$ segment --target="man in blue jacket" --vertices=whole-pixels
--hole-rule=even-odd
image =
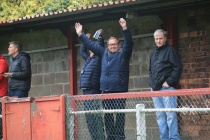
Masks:
[[[155,91],[158,90],[175,90],[176,85],[178,82],[181,76],[182,68],[182,64],[179,56],[177,52],[174,47],[170,46],[167,42],[166,36],[166,32],[161,29],[159,29],[154,32],[154,37],[156,45],[156,47],[152,53],[151,52],[150,61],[150,69],[149,67],[150,76],[149,85],[150,83],[151,90]],[[175,112],[157,112],[156,114],[157,118],[157,122],[159,127],[160,133],[160,139],[163,140],[180,140],[180,136],[178,130],[178,123],[177,116]],[[153,100],[155,108],[176,108],[177,106],[177,97],[175,96],[162,96],[158,97],[153,97]]]
[[[28,97],[28,93],[30,89],[31,83],[31,66],[30,57],[28,53],[22,52],[22,44],[17,41],[11,41],[13,42],[9,42],[8,54],[11,56],[11,60],[9,68],[9,72],[5,73],[4,72],[4,77],[10,78],[9,79],[9,91],[8,95],[11,97],[13,96],[17,96],[18,98],[27,97]]]
[[[122,18],[120,18],[119,23],[122,28],[122,32],[123,34],[124,40],[123,44],[120,44],[118,39],[115,37],[110,37],[107,42],[108,48],[105,48],[101,47],[97,44],[92,41],[87,37],[85,35],[82,31],[82,26],[80,23],[76,23],[75,26],[76,31],[79,37],[79,38],[84,45],[95,54],[99,56],[101,56],[102,61],[101,62],[101,70],[100,85],[100,89],[104,94],[117,93],[128,92],[129,72],[129,64],[130,58],[132,53],[133,43],[132,37],[129,30],[127,28],[126,21]],[[104,115],[105,119],[105,124],[107,136],[107,140],[124,140],[125,138],[124,130],[125,120],[125,114],[123,113],[117,113],[116,116],[116,122],[114,121],[114,117],[112,113],[108,113]],[[125,99],[113,99],[111,100],[107,100],[103,101],[103,105],[105,109],[124,109],[126,104],[126,103]]]
[[[80,54],[85,61],[81,70],[80,79],[80,87],[83,91],[84,96],[85,95],[92,94],[101,94],[100,88],[100,84],[101,64],[101,58],[90,51],[88,52],[87,48],[83,43],[80,47]],[[104,134],[103,122],[101,114],[93,114],[89,113],[91,114],[85,114],[86,118],[87,126],[92,140],[103,140],[105,139]],[[99,110],[100,108],[100,102],[97,100],[87,100],[85,101],[84,102],[84,110]],[[104,39],[101,37],[98,38],[98,43],[100,46],[104,47]],[[89,39],[91,35],[88,33],[86,35]]]

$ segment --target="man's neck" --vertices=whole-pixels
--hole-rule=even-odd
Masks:
[[[14,59],[19,53],[18,51],[16,54],[15,52],[12,56]]]

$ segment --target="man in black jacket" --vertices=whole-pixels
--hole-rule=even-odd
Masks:
[[[154,36],[155,42],[157,47],[154,50],[151,54],[150,59],[150,67],[149,69],[150,79],[149,83],[152,91],[161,90],[175,90],[176,85],[178,82],[180,78],[182,70],[182,64],[181,62],[178,54],[174,47],[170,46],[166,41],[166,33],[163,29],[159,29],[155,31]],[[163,140],[180,140],[180,136],[178,130],[178,123],[177,116],[175,112],[157,112],[156,114],[157,118],[157,122],[159,127],[160,133],[160,139]],[[175,96],[162,96],[158,97],[153,97],[153,100],[155,108],[176,108],[177,106],[177,97]]]
[[[101,93],[100,88],[100,84],[101,64],[101,58],[90,51],[88,52],[87,48],[83,43],[80,47],[80,54],[85,61],[81,70],[80,77],[80,87],[83,91],[84,96],[85,95],[92,94],[99,94]],[[86,115],[85,113],[86,118],[87,126],[92,140],[103,140],[105,139],[104,134],[103,122],[101,114],[95,114],[87,113]],[[99,110],[100,108],[100,101],[96,100],[87,100],[85,101],[84,102],[84,110]],[[104,40],[101,36],[99,39],[98,37],[98,44],[103,47],[104,47]],[[89,39],[91,35],[88,33],[86,35]],[[101,32],[103,31],[101,30],[100,30]]]
[[[10,97],[15,96],[19,97],[17,98],[28,97],[28,93],[30,89],[31,83],[31,67],[30,58],[29,54],[26,53],[21,51],[22,49],[22,45],[17,41],[11,41],[13,42],[9,42],[8,54],[11,56],[11,60],[9,70],[9,72],[5,73],[4,74],[5,77],[9,78],[9,93],[8,93]]]

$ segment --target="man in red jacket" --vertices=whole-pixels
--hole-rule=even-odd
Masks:
[[[4,96],[7,96],[8,94],[8,78],[4,77],[3,74],[3,73],[8,72],[8,67],[9,67],[7,62],[4,57],[0,54],[0,98]],[[0,119],[0,130],[2,130],[2,119]],[[0,114],[2,114],[1,111],[2,113],[1,106],[2,106],[0,101]],[[2,137],[2,131],[0,131],[0,140]]]
[[[1,84],[0,89],[0,97],[7,96],[8,94],[8,78],[4,77],[3,74],[3,73],[8,72],[8,64],[4,57],[4,55],[3,57],[0,53],[0,86]]]

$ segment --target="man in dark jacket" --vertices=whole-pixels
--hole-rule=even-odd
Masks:
[[[26,53],[21,51],[22,50],[22,46],[19,42],[15,41],[11,41],[13,42],[9,42],[8,54],[11,56],[11,60],[9,70],[9,72],[5,73],[4,72],[4,76],[9,78],[9,97],[16,96],[19,98],[24,97],[28,97],[28,93],[30,89],[31,83],[31,67],[30,58],[29,54]]]
[[[83,91],[84,96],[85,95],[92,94],[101,94],[100,88],[100,84],[101,64],[101,58],[90,51],[88,52],[86,47],[83,43],[80,47],[80,54],[85,61],[81,70],[80,79],[80,87]],[[87,126],[91,136],[92,140],[103,140],[105,139],[104,135],[103,122],[101,114],[93,114],[89,113],[91,114],[85,114],[86,118]],[[99,110],[100,108],[100,102],[97,100],[86,100],[88,101],[84,101],[84,104],[85,110]],[[99,39],[98,37],[98,44],[103,47],[104,47],[104,40],[101,36]],[[88,37],[89,39],[91,35],[89,33],[85,35]]]
[[[128,91],[129,73],[129,63],[132,52],[133,44],[132,37],[128,29],[127,30],[126,21],[122,18],[120,18],[119,22],[122,28],[122,32],[124,37],[124,41],[122,45],[120,44],[118,39],[115,37],[110,37],[107,42],[108,48],[104,48],[95,43],[86,37],[84,33],[82,33],[82,26],[79,22],[75,24],[75,28],[80,40],[82,41],[82,43],[86,45],[88,49],[92,51],[95,55],[101,56],[102,61],[101,68],[100,87],[103,93],[107,94],[112,93],[117,93],[126,92]],[[125,120],[125,114],[123,113],[116,113],[116,121],[114,121],[113,113],[106,113],[104,117],[105,117],[105,124],[106,128],[107,140],[124,140],[125,138],[124,130]],[[126,104],[126,103],[125,99],[114,99],[112,100],[105,100],[103,103],[104,108],[107,109],[124,109]]]
[[[182,64],[178,54],[174,47],[170,46],[166,41],[166,33],[163,29],[159,29],[155,31],[154,36],[155,42],[157,47],[154,50],[151,54],[150,59],[150,66],[149,70],[150,74],[150,79],[149,83],[152,91],[161,90],[175,90],[176,85],[178,82],[180,78],[182,70]],[[180,140],[180,136],[178,130],[178,123],[177,116],[175,112],[157,112],[156,114],[157,118],[157,122],[159,127],[160,133],[160,139],[163,140]],[[155,108],[176,108],[177,106],[177,97],[175,96],[162,96],[158,97],[153,97],[153,100]]]

